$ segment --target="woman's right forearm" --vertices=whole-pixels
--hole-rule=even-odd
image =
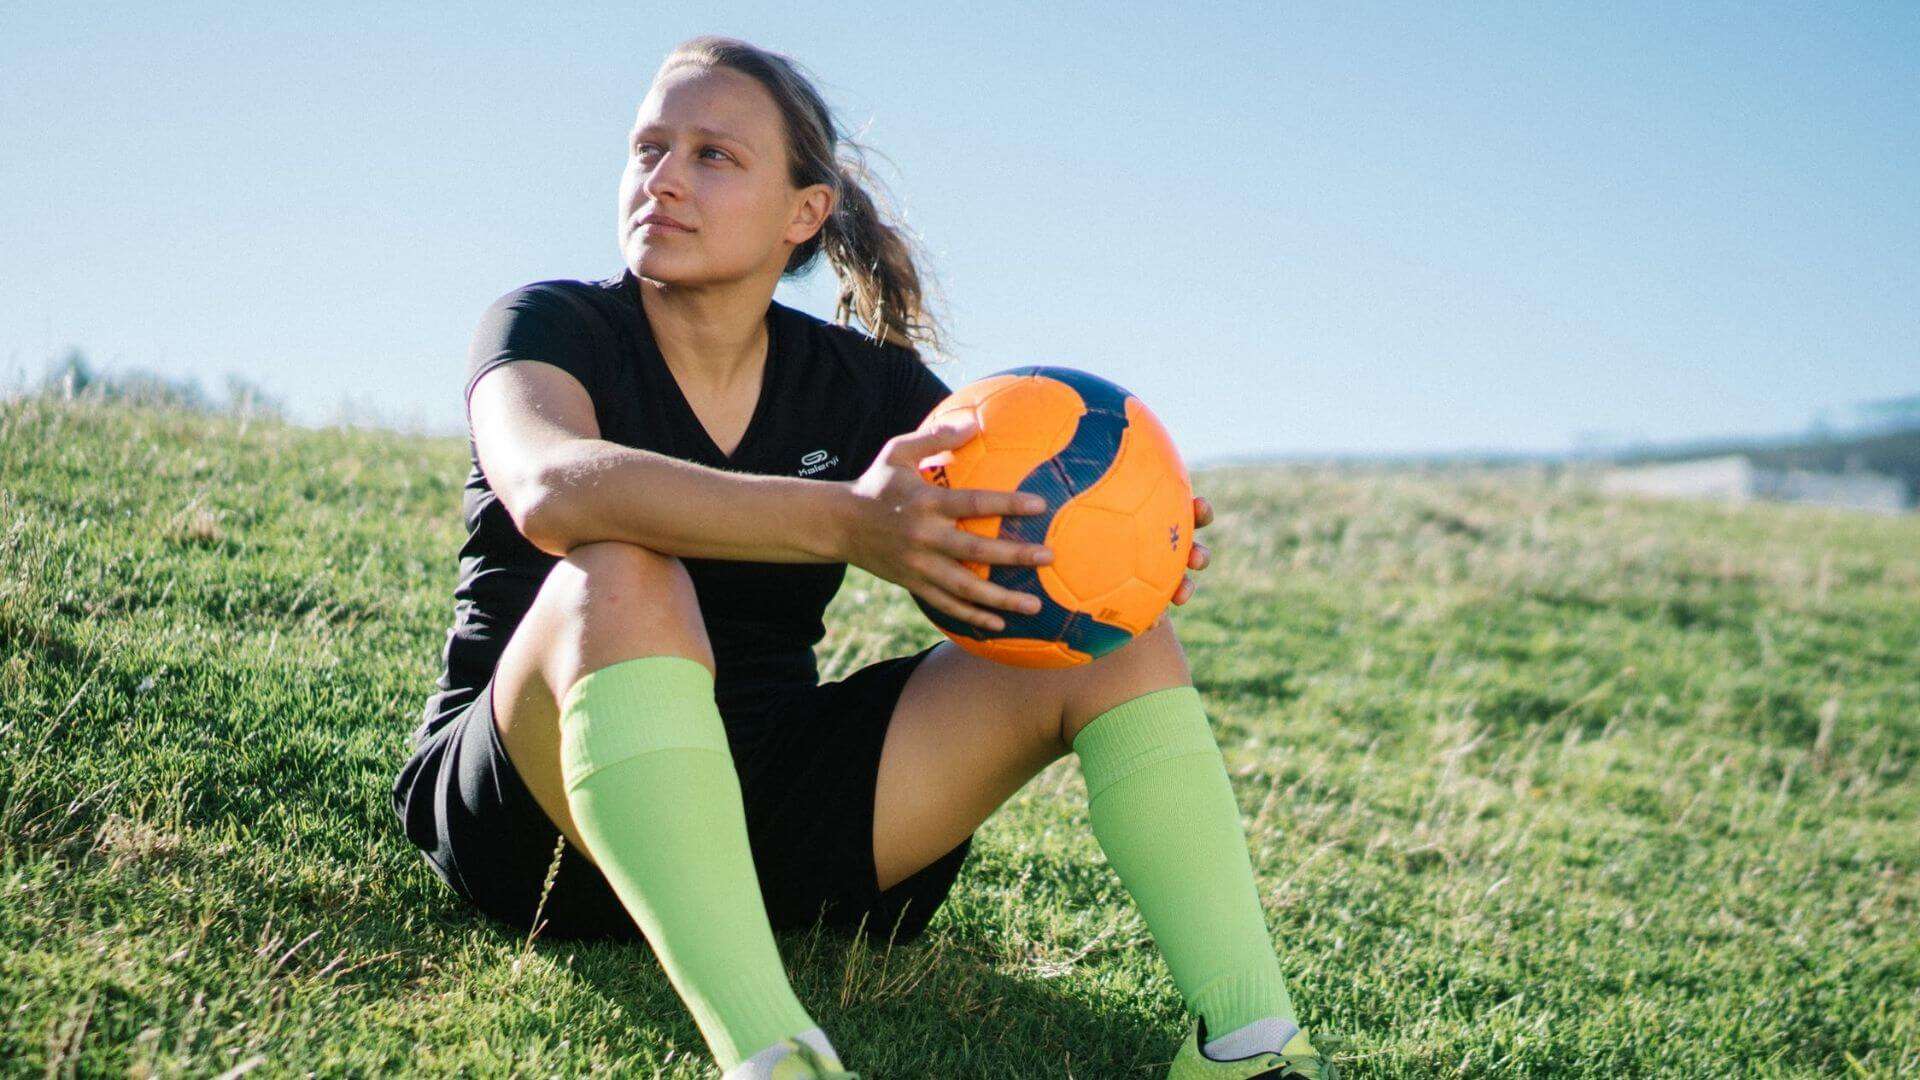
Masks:
[[[541,467],[537,494],[518,525],[533,545],[558,556],[584,543],[616,539],[674,556],[773,562],[843,562],[851,486],[840,482],[747,473],[719,469],[598,439],[572,439],[555,449]]]

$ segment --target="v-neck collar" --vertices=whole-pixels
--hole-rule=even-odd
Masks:
[[[623,275],[623,287],[635,308],[641,330],[643,362],[651,364],[667,388],[670,407],[678,410],[685,425],[694,432],[705,455],[727,467],[738,467],[755,448],[762,429],[767,426],[778,375],[782,369],[783,346],[781,321],[778,302],[770,302],[765,318],[768,334],[767,354],[763,363],[759,392],[755,407],[744,430],[731,455],[722,451],[693,408],[659,348],[640,298],[638,281],[629,268]]]

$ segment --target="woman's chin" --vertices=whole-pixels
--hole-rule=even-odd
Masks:
[[[627,262],[630,270],[638,277],[646,278],[664,284],[681,284],[694,282],[700,277],[696,268],[685,266],[686,260],[674,258],[658,250],[642,247],[629,249]]]

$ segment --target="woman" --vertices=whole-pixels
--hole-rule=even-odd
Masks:
[[[1257,898],[1235,800],[1173,629],[1165,618],[1126,647],[1073,671],[1016,671],[940,643],[819,686],[813,648],[848,563],[901,585],[950,615],[996,630],[1039,602],[975,577],[960,561],[1037,564],[1051,556],[1042,546],[969,536],[955,519],[1041,511],[1037,496],[928,485],[915,464],[972,436],[966,427],[912,434],[949,387],[920,361],[916,345],[939,346],[905,237],[877,211],[822,99],[789,59],[733,39],[698,37],[669,54],[638,110],[619,193],[618,232],[627,270],[603,281],[541,281],[506,294],[486,313],[473,344],[467,386],[473,457],[464,506],[468,532],[442,674],[393,793],[408,834],[455,892],[491,916],[556,937],[646,937],[728,1078],[853,1076],[790,989],[771,931],[814,922],[911,940],[949,891],[980,822],[1050,761],[1077,751],[1089,780],[1093,831],[1138,904],[1197,1020],[1174,1076],[1319,1075],[1320,1064],[1295,1022]],[[777,283],[826,252],[843,286],[834,324],[771,301]],[[843,325],[851,311],[870,329],[868,338]]]

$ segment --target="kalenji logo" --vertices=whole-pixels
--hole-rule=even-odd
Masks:
[[[839,462],[837,455],[829,457],[829,450],[819,449],[806,454],[801,460],[802,467],[797,474],[801,476],[809,476],[831,467]]]

